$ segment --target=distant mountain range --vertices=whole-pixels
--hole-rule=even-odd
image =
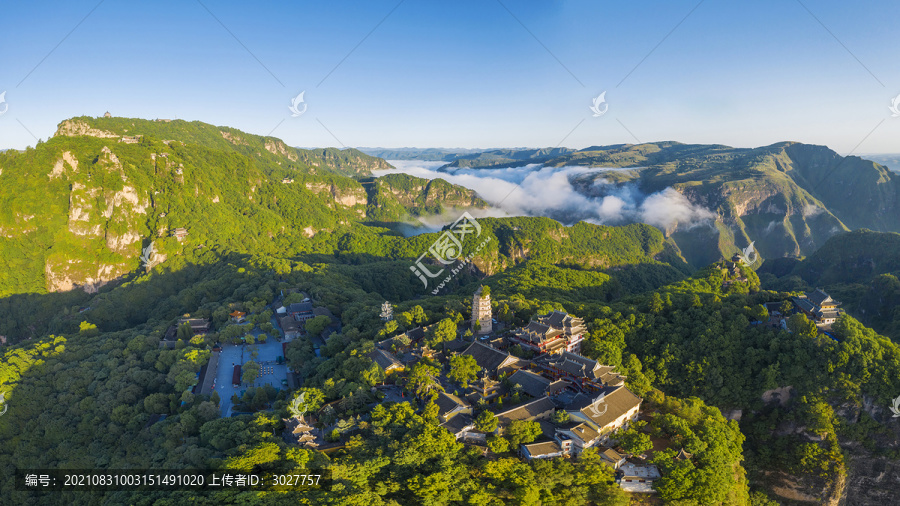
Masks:
[[[77,286],[91,290],[142,267],[141,254],[152,242],[157,263],[182,254],[190,248],[282,255],[284,251],[342,252],[390,251],[392,257],[421,254],[413,243],[395,244],[384,238],[406,224],[453,209],[489,207],[475,191],[436,178],[431,180],[398,173],[372,178],[373,172],[394,169],[387,161],[355,149],[300,149],[287,146],[283,141],[199,122],[79,117],[61,122],[54,138],[23,151],[10,150],[0,154],[0,257],[5,268],[0,271],[0,294],[67,290]],[[662,225],[666,264],[698,268],[740,251],[753,242],[763,259],[809,256],[834,235],[861,227],[884,232],[900,232],[900,177],[878,163],[856,157],[842,157],[826,147],[786,142],[753,149],[661,142],[652,144],[537,149],[461,150],[409,148],[379,151],[387,157],[444,157],[442,171],[475,173],[509,165],[625,169],[572,171],[569,182],[579,194],[598,201],[626,190],[651,195],[674,192],[703,212],[704,222],[680,219],[675,209],[669,225]],[[492,274],[529,256],[529,248],[504,246],[478,268]],[[568,262],[611,267],[610,255],[585,255],[574,251]],[[522,241],[514,235],[503,240]],[[651,255],[664,251],[657,245]]]
[[[900,231],[900,177],[881,164],[854,156],[843,157],[827,147],[788,142],[752,149],[736,148],[720,145],[691,145],[674,142],[661,142],[636,145],[593,146],[579,151],[566,148],[489,150],[477,153],[460,153],[439,170],[452,174],[464,169],[476,175],[483,170],[539,164],[543,167],[630,168],[634,170],[573,172],[569,181],[581,194],[598,199],[617,196],[626,190],[648,195],[671,188],[687,198],[691,204],[708,210],[716,217],[709,227],[698,227],[695,221],[668,226],[665,232],[692,266],[699,267],[731,255],[753,243],[763,258],[800,257],[810,255],[829,238],[840,232],[861,228],[883,231]]]
[[[900,154],[870,154],[866,155],[860,155],[861,157],[875,162],[885,166],[895,172],[900,173]]]
[[[370,155],[388,160],[411,160],[434,161],[451,161],[460,156],[482,152],[483,150],[476,149],[454,148],[380,148],[359,147],[359,151],[363,152]]]

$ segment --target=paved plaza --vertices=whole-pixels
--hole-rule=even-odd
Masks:
[[[277,365],[277,358],[283,355],[281,342],[271,336],[265,344],[245,345],[235,345],[227,344],[223,345],[218,365],[215,389],[219,394],[221,401],[220,405],[222,416],[227,417],[231,416],[233,406],[231,398],[236,392],[239,396],[250,387],[257,387],[269,384],[278,389],[283,389],[282,380],[286,378],[288,368],[285,364]],[[258,356],[256,360],[260,365],[260,375],[252,385],[242,384],[239,388],[235,389],[232,384],[234,365],[242,365],[251,359],[251,349],[255,346],[258,352]]]

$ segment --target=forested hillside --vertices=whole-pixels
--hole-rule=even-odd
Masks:
[[[264,265],[263,259],[215,257],[208,251],[170,272],[156,271],[92,297],[89,311],[56,320],[59,329],[4,351],[1,388],[10,409],[0,420],[0,463],[7,471],[23,460],[46,467],[251,467],[286,470],[310,465],[327,466],[334,472],[335,486],[327,495],[268,495],[266,501],[349,504],[363,500],[376,503],[445,504],[493,496],[510,503],[555,504],[565,498],[573,504],[626,504],[620,489],[609,486],[610,474],[587,454],[576,462],[522,463],[512,455],[489,461],[449,438],[426,413],[415,413],[407,404],[379,407],[353,430],[345,451],[329,455],[293,448],[276,436],[286,415],[285,393],[268,393],[276,412],[218,419],[215,398],[181,393],[206,358],[215,333],[173,351],[156,346],[171,318],[183,312],[211,317],[219,328],[227,326],[227,309],[262,307],[283,289],[300,288],[341,318],[344,329],[330,337],[319,358],[307,347],[290,348],[288,357],[306,377],[305,389],[321,392],[323,402],[340,401],[336,418],[356,417],[372,400],[367,391],[382,378],[366,354],[387,329],[377,316],[385,296],[376,281],[406,270],[406,262],[383,261],[355,266],[341,262],[308,264],[292,260],[286,267]],[[785,293],[760,292],[753,271],[745,270],[745,283],[714,266],[651,293],[605,301],[608,294],[592,292],[606,282],[603,274],[525,261],[520,266],[484,280],[492,287],[497,318],[516,325],[556,307],[583,316],[589,323],[590,337],[584,354],[620,368],[633,391],[645,396],[647,412],[656,413],[650,434],[680,438],[696,459],[686,466],[668,454],[657,461],[668,477],[657,485],[661,500],[694,504],[748,504],[749,492],[773,494],[768,473],[776,471],[793,483],[806,483],[820,500],[841,495],[844,476],[855,469],[840,456],[839,445],[864,440],[869,433],[891,434],[897,429],[884,408],[900,386],[900,348],[847,317],[836,329],[837,341],[800,330],[789,332],[751,324],[758,316],[760,302],[785,300]],[[466,317],[471,283],[454,293],[422,299],[397,298],[397,314],[421,311],[421,324]],[[793,392],[784,404],[761,402],[763,392],[788,385]],[[889,435],[877,453],[880,458],[896,458],[900,439]],[[110,504],[125,504],[146,496],[121,493],[106,496]],[[201,503],[238,500],[234,495],[211,494],[194,498]],[[708,406],[745,412],[739,425]],[[66,495],[69,504],[88,504],[92,499]],[[548,474],[557,478],[546,480],[529,479]],[[251,501],[257,493],[238,494]],[[188,497],[157,494],[148,497]]]
[[[347,177],[341,174],[368,174],[370,170],[390,167],[383,161],[352,150],[304,151],[286,147],[283,142],[197,122],[136,120],[120,118],[78,118],[62,122],[55,137],[23,152],[10,151],[0,155],[0,295],[65,291],[80,287],[93,292],[106,283],[198,248],[282,256],[287,252],[333,252],[340,234],[360,228],[359,222],[378,221],[385,227],[456,207],[475,208],[487,207],[472,191],[443,182],[396,175],[375,182]]]
[[[900,234],[875,232],[868,230],[858,230],[853,232],[837,235],[812,255],[801,261],[785,261],[763,266],[759,273],[766,286],[786,290],[806,290],[821,286],[843,303],[842,308],[864,323],[896,341],[900,341],[900,242]]]
[[[440,170],[483,169],[540,164],[546,167],[633,168],[629,171],[591,171],[572,176],[572,184],[582,194],[596,198],[636,191],[646,195],[672,188],[686,197],[691,203],[715,213],[714,227],[698,227],[695,222],[665,230],[696,269],[746,247],[752,242],[764,258],[801,257],[810,255],[836,233],[863,227],[880,231],[900,231],[900,177],[882,165],[853,156],[843,157],[827,147],[787,142],[751,149],[714,145],[693,145],[674,142],[659,142],[634,145],[593,146],[584,149],[496,150],[460,155]]]
[[[683,231],[668,234],[650,225],[603,226],[580,222],[569,227],[542,217],[480,218],[454,255],[469,258],[439,289],[425,285],[410,269],[417,261],[439,270],[433,247],[447,238],[448,230],[405,237],[396,228],[435,214],[452,221],[463,209],[476,213],[486,205],[474,192],[448,183],[397,174],[371,178],[384,161],[351,152],[293,150],[268,139],[199,123],[78,118],[61,123],[59,135],[26,151],[0,153],[0,412],[0,504],[362,504],[381,505],[520,504],[617,505],[653,503],[688,505],[769,505],[781,502],[835,503],[852,495],[862,505],[900,502],[895,488],[862,486],[900,468],[900,422],[888,411],[900,390],[900,347],[882,334],[896,331],[897,234],[862,231],[837,235],[806,260],[769,259],[760,272],[719,258],[696,270],[684,261]],[[635,455],[654,449],[649,461],[661,471],[652,500],[624,492],[600,452],[589,450],[574,458],[525,461],[516,453],[520,443],[535,441],[541,425],[489,435],[483,445],[459,442],[440,422],[434,395],[457,387],[435,380],[445,367],[435,356],[476,337],[471,332],[472,293],[485,286],[498,328],[515,329],[557,309],[586,322],[582,354],[623,374],[625,386],[642,400],[640,418],[616,435],[616,443]],[[823,148],[783,145],[738,153],[730,148],[665,144],[593,149],[590,156],[655,166],[616,177],[719,199],[703,201],[720,212],[720,238],[735,230],[760,230],[772,206],[793,210],[786,219],[813,244],[828,235],[810,219],[844,227],[838,211],[805,217],[801,206],[825,203],[807,185],[830,158]],[[129,468],[282,471],[329,469],[334,480],[329,488],[304,492],[130,492],[46,494],[12,491],[14,470],[25,465],[31,468]],[[301,328],[306,334],[277,347],[299,387],[256,386],[254,375],[228,400],[192,388],[223,345],[252,356],[257,340],[284,338],[272,319],[278,307],[309,298],[317,313]],[[799,290],[822,283],[830,286],[848,311],[826,335],[787,302]],[[298,445],[289,424],[299,411],[314,416],[328,451]],[[383,341],[407,361],[391,378],[371,353]],[[522,402],[521,385],[503,384],[508,393],[494,401],[494,409]],[[401,349],[409,331],[424,325],[420,353]],[[209,320],[210,328],[197,334],[178,320],[185,315]],[[714,242],[701,245],[729,256],[735,243]],[[741,212],[734,199],[757,195]],[[525,358],[526,353],[512,345],[509,356]]]

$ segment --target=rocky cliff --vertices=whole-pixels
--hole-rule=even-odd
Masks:
[[[373,209],[379,209],[379,222],[438,212],[443,206],[486,206],[472,191],[445,183],[416,180],[417,189],[400,188],[390,182],[360,181],[341,174],[366,175],[372,170],[391,168],[385,161],[351,150],[297,150],[274,138],[256,136],[230,128],[180,121],[151,121],[121,118],[75,118],[61,122],[55,137],[23,152],[9,151],[0,154],[0,255],[6,267],[0,270],[0,296],[25,291],[64,291],[80,288],[92,293],[104,285],[143,270],[147,263],[140,260],[142,250],[153,241],[156,254],[153,265],[165,264],[187,251],[208,248],[259,254],[333,248],[331,235],[319,233],[353,229]],[[376,185],[384,191],[369,192]]]

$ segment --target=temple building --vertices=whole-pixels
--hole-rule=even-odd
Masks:
[[[565,352],[580,353],[586,329],[583,320],[560,311],[555,311],[539,317],[518,331],[510,339],[511,344],[518,344],[525,349],[530,350],[537,356],[546,353],[555,354]]]
[[[796,308],[797,307],[799,311],[805,314],[820,327],[827,327],[834,323],[843,310],[837,308],[842,304],[836,301],[819,287],[814,292],[808,292],[803,296],[791,298]]]
[[[473,333],[479,335],[490,334],[492,331],[492,314],[490,296],[490,287],[481,286],[475,293],[473,297],[472,308],[472,315],[471,320]]]
[[[594,396],[579,394],[575,399],[566,409],[572,422],[584,423],[599,434],[599,442],[606,443],[609,436],[618,429],[625,427],[631,422],[637,419],[642,399],[634,394],[626,386],[606,387],[598,394]]]
[[[594,391],[604,386],[623,386],[626,377],[618,373],[613,366],[603,365],[596,361],[568,351],[565,351],[557,355],[548,354],[539,356],[533,361],[533,365],[554,380],[565,379],[578,386],[583,390]]]
[[[523,364],[521,360],[511,354],[507,351],[501,351],[475,340],[460,354],[472,356],[480,368],[491,378],[496,378],[507,372],[513,372],[521,368]]]

